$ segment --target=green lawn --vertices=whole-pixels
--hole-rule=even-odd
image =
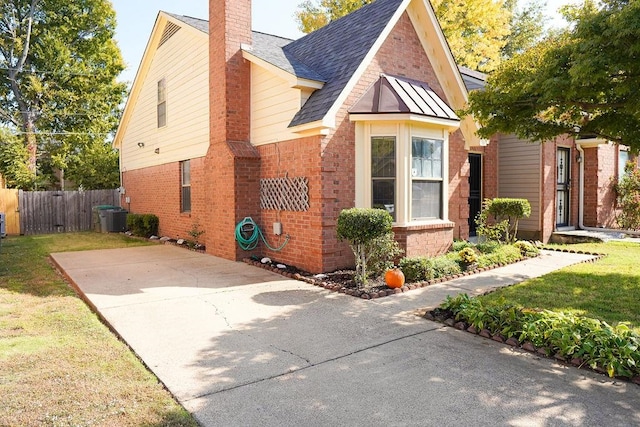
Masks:
[[[575,265],[518,285],[502,289],[481,298],[487,301],[494,301],[501,297],[505,297],[508,303],[515,303],[525,307],[570,312],[599,319],[613,325],[622,322],[629,322],[636,332],[640,333],[640,243],[626,242],[610,242],[597,244],[580,244],[555,247],[601,253],[608,255],[597,262]]]
[[[39,425],[160,426],[196,426],[195,420],[172,397],[127,347],[108,330],[79,298],[49,263],[48,255],[53,252],[116,248],[149,244],[144,241],[123,236],[92,233],[71,233],[65,234],[5,238],[0,249],[0,425],[14,426]]]

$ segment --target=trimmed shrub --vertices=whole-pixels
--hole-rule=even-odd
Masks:
[[[383,262],[378,258],[383,257],[390,260],[396,256],[397,242],[394,250],[389,239],[393,240],[392,225],[393,218],[386,210],[367,208],[353,208],[342,210],[337,220],[336,232],[339,239],[348,241],[356,259],[356,274],[354,278],[359,285],[366,285],[370,274],[368,270],[371,266],[375,271],[377,266],[372,266],[371,261],[376,255],[376,262]],[[391,251],[386,252],[380,247],[381,243]],[[386,236],[385,240],[377,240]]]
[[[529,217],[531,213],[531,207],[528,199],[510,198],[495,198],[493,199],[485,199],[483,203],[483,208],[476,221],[478,234],[485,237],[490,240],[499,240],[508,243],[513,243],[516,239],[518,228],[519,219]]]
[[[158,233],[159,219],[155,214],[131,214],[130,212],[127,216],[127,228],[133,235],[147,238]]]
[[[484,254],[488,254],[493,252],[497,250],[501,247],[501,245],[498,241],[494,240],[487,240],[476,245],[476,249],[481,253]]]

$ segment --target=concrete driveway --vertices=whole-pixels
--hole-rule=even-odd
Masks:
[[[184,406],[204,426],[363,425],[462,425],[563,426],[640,425],[640,386],[613,380],[593,373],[566,366],[491,341],[430,322],[415,314],[438,304],[448,294],[473,293],[536,276],[589,258],[583,254],[547,253],[537,259],[394,296],[368,301],[334,293],[241,263],[232,262],[170,246],[159,246],[53,254],[52,258],[100,314],[118,332]]]

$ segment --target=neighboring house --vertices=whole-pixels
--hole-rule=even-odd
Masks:
[[[616,198],[615,185],[624,173],[626,163],[630,160],[629,148],[610,143],[600,138],[577,138],[567,135],[555,138],[542,144],[517,138],[513,135],[496,135],[491,140],[491,144],[485,149],[484,173],[479,176],[484,180],[483,187],[486,197],[512,197],[528,199],[531,205],[531,216],[519,222],[519,237],[548,242],[554,232],[586,228],[616,228]],[[476,73],[477,83],[473,89],[483,89],[485,76],[480,73]],[[474,154],[470,153],[470,165],[474,168]]]
[[[156,21],[115,138],[121,157],[123,204],[133,213],[154,213],[160,217],[160,234],[174,238],[189,238],[189,232],[198,225],[208,253],[235,260],[252,255],[264,255],[311,272],[329,271],[353,265],[353,257],[347,245],[336,238],[335,224],[341,210],[352,207],[385,207],[394,217],[394,234],[408,256],[440,254],[449,248],[454,238],[467,239],[474,231],[474,219],[485,197],[527,197],[532,205],[532,216],[520,225],[522,235],[546,241],[554,230],[564,226],[579,226],[580,193],[584,199],[584,224],[608,227],[614,221],[611,176],[617,176],[619,148],[596,141],[578,141],[562,138],[540,145],[497,134],[490,142],[478,140],[473,118],[459,119],[454,112],[466,105],[468,91],[484,86],[483,74],[457,67],[428,0],[378,0],[296,41],[251,31],[251,0],[210,0],[210,21],[160,12]],[[273,248],[288,241],[281,251],[273,251],[261,243],[254,251],[244,252],[235,241],[235,228],[246,216],[254,219]],[[577,158],[585,169],[584,192],[579,193]]]

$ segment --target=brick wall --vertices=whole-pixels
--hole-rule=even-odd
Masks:
[[[209,80],[210,108],[210,144],[205,163],[207,228],[206,237],[207,253],[231,259],[238,259],[246,255],[235,242],[235,226],[243,218],[249,216],[260,222],[259,199],[259,178],[260,164],[259,153],[250,143],[250,63],[242,58],[241,44],[251,44],[251,0],[209,0],[209,58],[210,76]]]
[[[181,188],[180,163],[176,162],[137,170],[123,172],[123,185],[126,191],[121,204],[132,213],[140,214],[153,213],[159,217],[159,235],[174,238],[181,238],[190,239],[188,232],[193,228],[194,224],[199,224],[202,231],[206,228],[206,216],[204,187],[204,158],[190,159],[191,177],[191,199],[192,207],[191,212],[181,213]],[[125,197],[130,197],[130,204],[125,203]],[[204,242],[205,235],[200,240]]]
[[[381,73],[402,76],[425,82],[443,99],[448,100],[425,53],[406,12],[400,19],[351,93],[337,115],[337,129],[324,141],[322,155],[325,180],[328,186],[324,188],[324,217],[323,226],[329,248],[336,248],[335,252],[327,251],[327,265],[337,265],[345,252],[340,243],[335,238],[335,220],[341,209],[353,206],[355,197],[354,164],[354,149],[355,125],[349,121],[348,110],[379,77]],[[393,229],[399,242],[407,251],[407,255],[427,254],[432,255],[444,252],[451,244],[453,237],[468,238],[468,196],[469,190],[468,177],[469,173],[468,158],[461,132],[457,131],[449,136],[449,218],[454,224],[438,227],[432,227]]]

